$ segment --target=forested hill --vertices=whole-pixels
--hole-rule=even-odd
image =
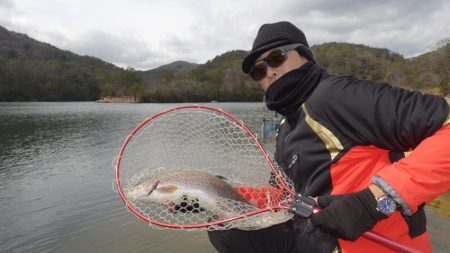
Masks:
[[[450,60],[450,43],[444,43],[435,51],[413,58],[406,59],[401,55],[386,49],[374,48],[363,45],[346,43],[326,43],[311,47],[318,63],[327,69],[331,74],[340,75],[352,75],[362,79],[380,82],[385,82],[411,90],[416,90],[432,94],[445,95],[449,94]],[[204,64],[198,65],[183,63],[183,71],[179,71],[174,68],[160,68],[145,72],[147,86],[146,95],[142,97],[146,101],[183,101],[196,101],[201,98],[205,100],[231,101],[235,100],[242,101],[260,101],[263,94],[257,85],[241,72],[241,63],[247,52],[236,50],[218,56]]]
[[[210,60],[203,64],[196,65],[184,63],[184,71],[180,71],[172,65],[170,69],[165,66],[153,70],[142,72],[146,85],[146,92],[142,97],[142,101],[153,102],[163,101],[172,102],[182,101],[186,102],[205,101],[261,101],[263,93],[257,84],[241,72],[241,63],[247,52],[240,50],[236,50],[225,53]],[[152,75],[155,71],[158,75]]]
[[[37,41],[25,35],[10,31],[0,26],[0,101],[91,101],[106,97],[120,97],[129,96],[137,101],[148,102],[197,102],[214,100],[219,101],[261,101],[263,94],[258,85],[241,72],[241,62],[247,52],[240,50],[229,51],[210,60],[203,64],[196,64],[179,61],[148,71],[136,71],[132,69],[123,69],[94,57],[77,55],[71,52],[59,49],[49,44]],[[450,44],[448,40],[436,50],[420,56],[406,59],[401,55],[386,49],[374,48],[362,45],[345,43],[326,43],[312,47],[317,62],[333,74],[353,75],[360,78],[375,81],[386,82],[406,88],[440,95],[448,94],[450,71]]]
[[[61,50],[47,43],[40,42],[33,39],[24,34],[17,33],[9,31],[5,28],[0,26],[0,55],[7,58],[12,59],[22,59],[45,60],[55,59],[68,60],[76,60],[80,57],[75,54],[68,51]]]
[[[362,79],[388,83],[405,88],[434,94],[445,95],[449,94],[450,62],[450,40],[439,42],[438,48],[434,51],[412,58],[405,59],[402,55],[387,49],[373,48],[364,45],[345,43],[326,43],[312,47],[317,62],[327,69],[330,73],[338,75],[352,75]]]
[[[92,101],[101,97],[103,93],[111,92],[112,89],[122,90],[122,84],[133,82],[140,79],[136,73],[119,68],[111,64],[91,56],[80,56],[69,51],[59,49],[47,43],[40,42],[31,38],[24,34],[15,33],[0,26],[0,101]]]

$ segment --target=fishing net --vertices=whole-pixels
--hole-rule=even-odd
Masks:
[[[116,169],[116,180],[118,192],[128,208],[140,218],[159,228],[196,229],[221,230],[235,228],[245,230],[256,230],[284,222],[292,218],[291,212],[300,214],[298,207],[314,205],[309,198],[303,199],[300,194],[295,194],[292,183],[279,167],[274,164],[251,131],[240,121],[233,116],[217,108],[196,105],[172,108],[159,113],[145,120],[135,128],[125,141],[117,158]],[[363,237],[398,252],[418,252],[417,250],[375,233],[370,231],[363,233]]]
[[[294,186],[280,168],[274,165],[256,138],[243,123],[229,114],[216,108],[201,106],[183,106],[161,112],[142,122],[127,138],[121,150],[116,167],[116,175],[119,192],[129,209],[141,218],[160,228],[174,228],[220,230],[234,228],[249,230],[259,229],[284,222],[293,216],[280,206],[287,206]]]

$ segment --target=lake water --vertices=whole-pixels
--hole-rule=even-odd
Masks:
[[[114,161],[125,138],[136,125],[146,118],[161,110],[174,106],[174,104],[102,104],[87,102],[80,103],[0,103],[0,252],[176,252],[215,252],[207,239],[206,232],[198,232],[154,229],[128,212],[118,195],[113,189],[114,173]],[[234,114],[245,122],[255,131],[260,131],[259,118],[262,113],[262,103],[216,103],[212,104]],[[450,229],[450,219],[429,212],[429,227],[435,252],[447,252],[450,248],[448,240]]]

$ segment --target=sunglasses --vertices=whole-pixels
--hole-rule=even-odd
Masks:
[[[261,62],[254,65],[249,72],[250,77],[255,81],[259,81],[265,78],[267,73],[267,67],[276,68],[282,65],[287,59],[287,52],[294,49],[298,48],[302,44],[292,44],[290,45],[282,46],[271,50],[267,57],[258,60],[255,62]]]

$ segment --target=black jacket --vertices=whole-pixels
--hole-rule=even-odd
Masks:
[[[430,136],[441,127],[449,114],[449,106],[444,98],[403,90],[386,84],[363,81],[352,77],[323,75],[314,91],[295,113],[284,118],[280,125],[277,138],[276,161],[294,182],[296,192],[311,196],[329,195],[334,188],[331,168],[355,147],[373,146],[387,151],[392,161],[399,160],[404,152],[414,148],[424,139]],[[209,232],[210,240],[219,252],[331,252],[337,245],[337,239],[312,227],[308,221],[296,218],[292,221],[262,230],[249,232],[237,230]],[[417,236],[425,231],[425,217],[421,211],[411,223],[416,225],[413,235]],[[352,183],[370,175],[350,174]],[[344,188],[348,186],[338,185]]]

